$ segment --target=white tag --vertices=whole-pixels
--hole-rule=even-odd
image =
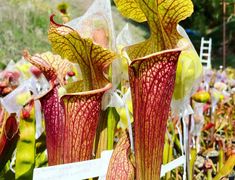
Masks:
[[[176,168],[177,167],[182,165],[183,163],[184,165],[185,160],[185,156],[180,156],[180,157],[174,160],[167,164],[161,166],[161,173],[160,177],[162,177],[168,172]]]
[[[33,178],[33,180],[49,180],[47,179],[54,180],[62,180],[66,179],[71,180],[77,180],[90,178],[95,177],[102,177],[106,176],[110,159],[113,151],[111,150],[109,151],[103,151],[101,154],[101,158],[99,159],[90,160],[86,161],[79,162],[66,164],[47,167],[34,169]]]
[[[99,180],[101,180],[105,179],[108,168],[109,162],[113,152],[113,150],[108,150],[110,151],[103,151],[101,154],[101,158],[99,159],[85,161],[67,164],[53,166],[41,168],[35,168],[34,171],[33,176],[33,180],[62,180],[66,179],[71,180],[77,180],[86,179],[94,177],[99,177]],[[183,155],[167,164],[161,166],[161,177],[162,177],[168,172],[185,163],[185,156]]]

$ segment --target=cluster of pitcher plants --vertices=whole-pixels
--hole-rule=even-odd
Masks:
[[[201,179],[206,176],[209,179],[220,179],[225,177],[234,178],[235,174],[234,168],[235,162],[235,141],[234,136],[235,131],[234,127],[235,119],[235,73],[234,69],[228,68],[223,71],[221,70],[217,71],[207,70],[204,74],[203,80],[197,92],[192,97],[194,100],[194,127],[192,127],[191,158],[191,176],[197,179]]]
[[[0,129],[0,176],[7,179],[32,179],[34,168],[83,161],[99,158],[103,150],[113,150],[107,173],[106,179],[160,179],[161,165],[169,162],[183,153],[182,142],[176,130],[181,119],[185,118],[185,112],[190,103],[190,97],[196,89],[202,73],[202,67],[198,56],[184,30],[178,23],[193,14],[193,5],[191,0],[140,0],[132,1],[119,0],[115,1],[117,8],[124,17],[140,23],[146,21],[149,27],[150,36],[145,41],[134,43],[131,39],[131,32],[126,25],[120,34],[115,38],[112,22],[110,2],[96,0],[88,13],[78,19],[75,24],[63,20],[64,24],[57,23],[53,14],[50,18],[50,26],[48,32],[48,37],[53,51],[32,55],[28,50],[24,50],[22,62],[16,64],[14,68],[9,67],[2,73],[0,86],[1,90]],[[178,168],[166,174],[165,179],[183,178],[183,168]],[[208,123],[204,129],[202,138],[213,137],[221,130],[215,129],[206,136]],[[212,116],[224,116],[226,110],[220,106]],[[221,141],[214,138],[209,139],[211,146],[207,143],[200,148],[212,147],[214,142]],[[105,12],[94,7],[102,3],[106,6]],[[225,131],[225,136],[234,137],[234,134],[220,128]],[[195,167],[190,166],[187,171],[197,171]],[[227,162],[223,161],[220,166],[223,170],[223,164]],[[234,117],[234,113],[231,109],[230,115]],[[196,139],[193,147],[198,146]],[[194,162],[189,164],[194,166],[197,158]]]

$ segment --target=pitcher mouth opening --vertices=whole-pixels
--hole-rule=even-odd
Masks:
[[[177,46],[176,48],[172,49],[170,49],[159,51],[155,53],[150,54],[143,57],[138,58],[131,60],[130,59],[128,55],[126,52],[126,56],[128,56],[127,58],[130,60],[130,63],[131,61],[130,65],[137,61],[143,60],[147,59],[151,57],[157,56],[161,54],[173,52],[186,50],[186,49],[190,47],[190,44],[188,43],[184,43],[183,46]],[[126,48],[127,49],[126,47],[124,50],[124,52]]]
[[[61,97],[68,95],[78,95],[82,96],[87,95],[91,95],[99,93],[104,92],[112,88],[112,84],[110,83],[107,84],[102,88],[92,90],[86,91],[77,92],[73,93],[66,93]]]

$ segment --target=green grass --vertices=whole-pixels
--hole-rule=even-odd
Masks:
[[[49,25],[49,18],[52,13],[59,13],[56,9],[57,3],[47,0],[0,0],[0,21],[1,25],[0,30],[0,61],[4,67],[12,58],[15,62],[21,59],[23,49],[28,49],[31,54],[40,53],[51,50],[50,45],[47,38],[47,33]],[[66,1],[69,5],[68,11],[72,18],[75,18],[83,14],[92,2],[94,0],[89,0],[85,1],[81,0],[69,0]],[[140,41],[143,40],[147,33],[143,27],[133,23],[128,22],[130,23],[129,27],[133,32],[133,38]],[[112,9],[113,17],[115,20],[115,25],[116,35],[118,34],[127,21],[121,17],[120,13],[117,10],[113,5]],[[55,20],[59,22],[59,16],[57,16]]]
[[[4,17],[0,21],[1,25],[0,32],[0,62],[3,64],[7,64],[12,58],[15,62],[21,59],[23,49],[28,49],[32,54],[38,52],[38,53],[50,50],[50,47],[47,38],[47,31],[49,24],[49,17],[50,13],[47,9],[43,10],[35,9],[35,7],[26,2],[21,2],[22,4],[15,2],[10,1],[8,2],[0,0],[2,5],[3,11],[0,11],[0,16]]]

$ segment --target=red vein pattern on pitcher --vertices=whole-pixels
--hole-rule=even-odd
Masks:
[[[160,179],[160,172],[162,161],[158,159],[162,157],[166,126],[174,85],[177,61],[181,51],[172,51],[170,52],[165,52],[145,58],[134,60],[129,67],[130,81],[133,102],[135,135],[134,139],[135,143],[136,167],[136,175],[137,179]]]

